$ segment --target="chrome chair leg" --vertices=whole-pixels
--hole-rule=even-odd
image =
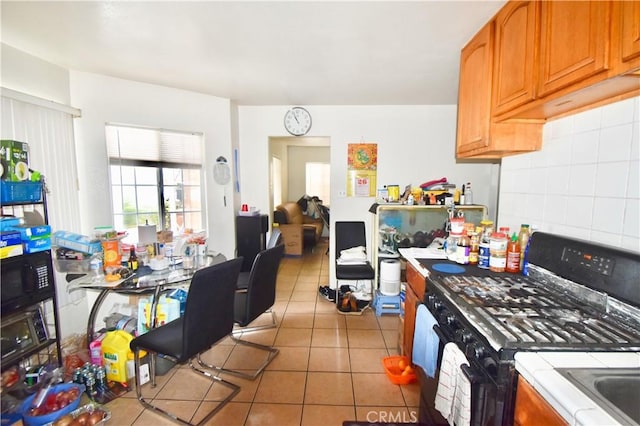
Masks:
[[[219,383],[231,389],[231,393],[223,400],[218,403],[197,425],[202,425],[204,424],[238,394],[241,388],[239,386],[225,380],[206,371],[200,369],[193,364],[193,359],[191,359],[188,364],[192,370],[208,378],[215,383]],[[186,425],[193,425],[193,423],[152,404],[142,396],[142,387],[140,383],[140,361],[139,350],[134,351],[134,363],[137,373],[135,376],[136,396],[139,402],[146,408],[156,412],[178,423]],[[155,379],[155,371],[151,371],[149,375]]]
[[[251,380],[255,380],[278,354],[280,349],[270,346],[256,343],[241,339],[238,337],[245,333],[268,329],[277,327],[277,318],[275,312],[271,309],[265,312],[271,312],[272,323],[260,326],[241,328],[234,329],[230,336],[230,337],[235,343],[265,351],[267,352],[267,359],[251,374],[240,371],[217,366],[204,362],[198,354],[197,358],[198,362],[202,367],[213,370],[223,372],[239,377]]]

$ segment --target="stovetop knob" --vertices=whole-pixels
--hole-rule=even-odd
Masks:
[[[487,357],[488,355],[486,348],[481,344],[477,342],[473,344],[466,347],[466,356],[469,357],[473,357],[479,360],[480,360]]]
[[[455,335],[456,333],[457,340],[465,344],[466,344],[470,343],[473,339],[473,338],[472,334],[468,331],[458,329],[460,330],[456,330]]]

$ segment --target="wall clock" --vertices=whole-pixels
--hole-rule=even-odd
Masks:
[[[284,125],[286,130],[291,134],[295,136],[300,136],[304,135],[308,133],[311,127],[312,122],[310,113],[304,108],[300,107],[293,107],[286,112],[284,119]]]

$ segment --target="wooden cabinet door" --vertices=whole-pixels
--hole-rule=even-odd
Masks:
[[[563,426],[568,424],[549,403],[525,380],[519,375],[518,380],[515,405],[514,426],[535,426],[539,425],[554,426]]]
[[[619,61],[620,67],[617,71],[621,73],[632,71],[638,71],[640,68],[640,2],[636,1],[616,1],[614,4],[614,16],[612,20],[612,34],[616,37],[617,46],[614,41],[614,48],[616,51],[613,59]]]
[[[549,1],[541,2],[540,18],[541,22],[540,26],[538,96],[544,96],[570,85],[607,70],[609,66],[610,27],[611,2],[599,1]]]
[[[412,358],[413,340],[415,328],[415,321],[417,308],[417,304],[421,301],[410,287],[407,286],[405,297],[404,335],[404,341],[403,343],[404,353],[408,358],[411,363]]]
[[[501,114],[535,99],[535,79],[536,42],[538,38],[539,22],[539,1],[513,1],[507,3],[495,17],[495,44],[493,78],[493,115]]]
[[[460,68],[458,105],[457,142],[456,154],[459,154],[476,149],[489,146],[489,134],[491,110],[491,95],[493,56],[493,20],[484,27],[477,34],[462,50]]]

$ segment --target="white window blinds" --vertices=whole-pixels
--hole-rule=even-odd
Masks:
[[[203,156],[202,134],[180,132],[161,129],[153,129],[107,124],[106,129],[107,150],[109,158],[118,159],[126,159],[159,162],[198,165],[201,165]]]

